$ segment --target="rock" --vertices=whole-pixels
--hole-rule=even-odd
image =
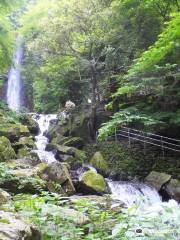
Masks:
[[[23,158],[30,157],[30,153],[28,148],[26,146],[24,147],[19,149],[17,153],[17,158]]]
[[[32,137],[30,136],[28,137],[22,137],[16,142],[12,144],[12,145],[16,152],[20,149],[24,148],[31,149],[36,149],[36,146],[34,141]]]
[[[51,144],[49,144],[46,149],[46,150],[50,151],[54,151],[56,152],[55,156],[58,160],[67,162],[71,164],[73,164],[75,162],[79,162],[84,163],[86,161],[87,157],[85,152],[76,148],[72,147],[64,146],[65,145],[61,145],[55,144],[57,145]]]
[[[82,138],[78,137],[66,137],[62,142],[63,145],[72,147],[79,148],[81,149],[84,145],[84,140],[83,142]]]
[[[145,183],[150,186],[154,188],[158,191],[160,190],[163,185],[170,181],[171,177],[172,176],[165,173],[163,173],[152,171],[145,179]]]
[[[68,209],[60,207],[60,217],[61,215],[63,219],[67,219],[66,218],[74,222],[75,224],[80,225],[87,224],[89,221],[89,219],[85,214],[80,212],[73,209]]]
[[[61,145],[56,145],[55,148],[57,152],[57,154],[61,154],[70,155],[74,156],[75,154],[75,149],[74,148]]]
[[[0,205],[5,203],[9,201],[11,199],[11,195],[5,191],[0,188]]]
[[[8,123],[3,125],[2,125],[0,129],[0,135],[3,136],[7,137],[11,142],[17,141],[20,137],[26,136],[26,137],[30,136],[30,133],[27,127],[27,126],[22,125],[20,124]]]
[[[43,180],[39,178],[40,177],[36,175],[37,171],[36,172],[32,171],[35,169],[31,168],[27,168],[27,166],[25,165],[21,165],[21,168],[12,170],[13,169],[8,169],[7,173],[5,173],[5,177],[1,179],[0,183],[0,187],[7,190],[12,193],[18,194],[19,193],[29,193],[36,194],[34,193],[40,192],[47,189],[46,181]],[[15,165],[14,168],[16,168]]]
[[[54,162],[50,164],[49,164],[47,168],[42,171],[41,174],[39,174],[42,179],[52,182],[54,182],[61,185],[64,191],[67,195],[71,195],[75,193],[75,189],[70,176],[68,168],[66,164],[63,164],[58,162]]]
[[[31,168],[39,164],[41,162],[34,160],[36,159],[28,158],[23,158],[19,159],[13,160],[7,162],[8,165],[13,166],[17,168]]]
[[[26,115],[28,114],[24,115],[20,118],[20,120],[22,124],[27,126],[31,134],[36,135],[37,135],[39,131],[39,127],[37,122],[33,119],[31,115]]]
[[[39,231],[33,226],[22,221],[18,216],[13,213],[6,212],[2,211],[0,211],[0,239],[3,240],[23,240],[21,239],[28,240],[41,240],[41,235]]]
[[[14,150],[11,145],[10,141],[5,137],[3,136],[4,137],[0,137],[0,162],[3,162],[11,159],[15,159],[16,158],[16,154]]]
[[[93,194],[97,193],[98,194],[102,194],[106,192],[107,192],[107,188],[105,180],[101,175],[91,170],[90,170],[86,172],[82,175],[82,176],[80,180],[80,184],[79,189],[82,193]]]
[[[90,162],[93,166],[94,167],[95,167],[98,172],[104,176],[107,177],[110,173],[108,165],[106,161],[102,155],[101,152],[96,152],[90,161]]]
[[[87,224],[89,222],[89,218],[83,213],[73,209],[67,208],[62,207],[54,205],[46,205],[43,209],[43,205],[42,207],[42,214],[45,216],[51,216],[53,212],[54,213],[57,213],[55,214],[64,220],[67,220],[72,222],[76,224],[76,225],[80,225]],[[73,240],[75,239],[73,238],[72,238]]]
[[[171,179],[169,183],[165,186],[165,190],[169,195],[169,196],[179,202],[180,202],[180,181],[176,179]]]

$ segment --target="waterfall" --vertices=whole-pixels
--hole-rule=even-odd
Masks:
[[[44,136],[44,133],[49,129],[50,123],[52,120],[56,120],[57,119],[57,115],[53,114],[46,115],[40,114],[41,115],[35,114],[32,116],[34,120],[38,123],[40,130],[40,134],[35,137],[36,141],[37,150],[32,151],[37,153],[39,157],[42,162],[51,163],[55,161],[56,161],[55,157],[53,152],[49,152],[45,150],[48,143],[49,142],[47,137]]]
[[[7,102],[10,108],[15,111],[20,111],[21,105],[21,92],[22,88],[21,71],[21,64],[23,55],[22,38],[20,35],[17,38],[16,43],[16,47],[14,51],[13,60],[13,64],[10,70],[8,78],[7,97]]]

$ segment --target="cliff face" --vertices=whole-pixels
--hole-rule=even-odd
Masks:
[[[6,97],[7,87],[7,75],[5,76],[0,77],[1,82],[2,80],[2,86],[0,83],[0,100],[6,101]]]

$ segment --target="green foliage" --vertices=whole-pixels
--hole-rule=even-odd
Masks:
[[[129,76],[135,75],[135,74],[154,70],[155,66],[160,63],[165,59],[168,54],[176,53],[176,51],[178,52],[180,47],[179,43],[180,39],[180,31],[179,27],[180,23],[180,14],[178,13],[174,15],[172,19],[168,24],[164,31],[159,36],[159,38],[154,45],[149,48],[149,50],[145,51],[142,55],[137,61],[137,62],[129,71]]]
[[[152,240],[162,239],[163,240],[175,240],[180,237],[179,222],[180,213],[179,208],[177,203],[173,202],[169,205],[166,203],[162,203],[159,207],[159,209],[153,209],[153,206],[149,209],[142,211],[137,210],[136,207],[128,208],[130,209],[123,211],[125,216],[120,216],[119,220],[119,224],[115,228],[115,230],[112,236],[112,239],[116,240],[120,239],[125,240],[129,239]],[[174,215],[173,219],[169,216]]]
[[[129,107],[114,114],[109,122],[102,124],[102,126],[99,130],[99,138],[100,140],[104,140],[109,136],[113,135],[115,131],[119,127],[123,125],[127,125],[131,123],[141,123],[145,126],[150,126],[161,123],[161,122],[153,118],[146,114],[140,114],[137,113],[137,109],[133,107]]]
[[[43,192],[41,196],[33,195],[33,196],[21,194],[15,196],[12,203],[4,206],[6,208],[16,211],[23,217],[30,222],[34,224],[41,230],[44,240],[51,240],[60,239],[64,240],[81,239],[87,240],[96,239],[105,239],[108,237],[111,227],[107,224],[104,225],[104,222],[111,220],[115,214],[106,209],[106,210],[97,205],[96,203],[85,199],[76,200],[76,202],[72,204],[67,197],[67,199],[62,199],[59,195],[45,192]],[[80,225],[74,222],[71,216],[64,215],[64,217],[60,214],[61,208],[58,207],[62,205],[67,209],[72,208],[81,213],[85,213],[89,215],[90,221]]]

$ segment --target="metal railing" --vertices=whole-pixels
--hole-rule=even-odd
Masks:
[[[172,151],[179,152],[180,154],[180,140],[159,135],[147,132],[142,131],[135,129],[126,127],[122,127],[119,129],[115,129],[115,130],[114,134],[108,137],[107,140],[118,141],[122,140],[122,138],[127,138],[128,140],[129,147],[130,147],[132,142],[139,142],[143,143],[144,147],[144,151],[146,151],[146,145],[152,145],[162,149],[164,156],[165,150],[166,149]]]

